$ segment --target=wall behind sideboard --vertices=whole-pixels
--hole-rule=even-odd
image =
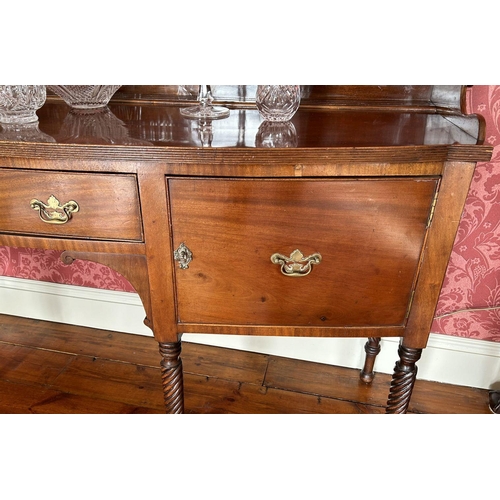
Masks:
[[[431,331],[448,335],[500,342],[500,85],[494,86],[474,86],[469,89],[467,96],[467,112],[483,115],[486,123],[485,143],[494,146],[492,159],[487,163],[481,163],[477,165],[469,192],[445,278]]]
[[[494,86],[474,86],[467,91],[467,112],[480,114],[485,118],[486,124],[485,142],[495,146],[491,162],[478,164],[461,221],[432,328],[433,333],[491,341],[500,342],[500,85]],[[72,265],[64,265],[59,258],[61,252],[0,246],[0,275],[18,278],[131,293],[135,291],[128,281],[111,269],[97,263],[76,260]]]

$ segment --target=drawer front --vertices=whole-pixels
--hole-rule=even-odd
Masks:
[[[435,178],[409,179],[329,180],[270,180],[168,179],[174,250],[183,242],[193,254],[186,270],[177,263],[175,272],[179,322],[224,324],[358,327],[369,326],[394,326],[404,324],[418,268],[429,216],[438,182]],[[299,262],[300,255],[310,261]],[[293,275],[294,265],[299,275]]]
[[[0,198],[0,231],[7,233],[61,237],[142,241],[142,227],[136,178],[132,175],[96,174],[0,169],[0,183],[2,194]]]

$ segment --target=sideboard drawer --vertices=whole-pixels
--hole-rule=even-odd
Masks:
[[[175,276],[179,323],[358,327],[403,325],[408,311],[438,180],[426,178],[318,179],[283,180],[277,179],[228,179],[172,178],[167,180],[170,199],[172,231],[174,250],[182,243],[192,252],[192,259],[183,270],[177,262]],[[311,258],[309,263],[298,263],[300,255]],[[281,268],[282,260],[288,260],[289,268]],[[295,265],[300,271],[294,276],[290,271]]]
[[[24,170],[0,169],[0,184],[2,188],[2,195],[0,199],[0,231],[5,233],[80,238],[142,241],[143,236],[136,177],[132,175],[116,175]]]

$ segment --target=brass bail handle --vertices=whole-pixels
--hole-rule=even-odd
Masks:
[[[33,199],[29,202],[32,209],[39,212],[39,217],[43,222],[51,224],[65,224],[72,218],[72,214],[79,211],[79,207],[78,203],[72,200],[62,205],[58,199],[53,195],[51,195],[46,204],[37,199]]]
[[[276,253],[271,256],[271,261],[275,264],[281,265],[281,271],[285,276],[296,277],[300,277],[308,275],[311,272],[313,264],[317,265],[322,261],[322,257],[318,252],[305,257],[301,251],[296,248],[288,257],[282,254]]]

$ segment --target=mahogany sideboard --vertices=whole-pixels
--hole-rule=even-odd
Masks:
[[[135,287],[145,308],[146,322],[158,342],[166,412],[184,412],[181,352],[181,334],[198,333],[320,337],[366,337],[366,361],[360,376],[367,384],[373,380],[373,368],[381,337],[401,337],[387,405],[387,413],[406,413],[417,373],[417,362],[427,342],[433,315],[476,162],[490,160],[492,148],[482,144],[484,128],[481,117],[465,115],[464,86],[303,86],[300,110],[288,124],[274,125],[262,121],[254,103],[252,86],[214,86],[215,99],[231,109],[229,118],[204,123],[182,117],[179,110],[196,99],[184,86],[123,86],[105,109],[94,113],[74,111],[53,95],[38,112],[39,123],[16,131],[0,129],[0,245],[61,250],[65,262],[83,258],[104,264],[121,273]]]

